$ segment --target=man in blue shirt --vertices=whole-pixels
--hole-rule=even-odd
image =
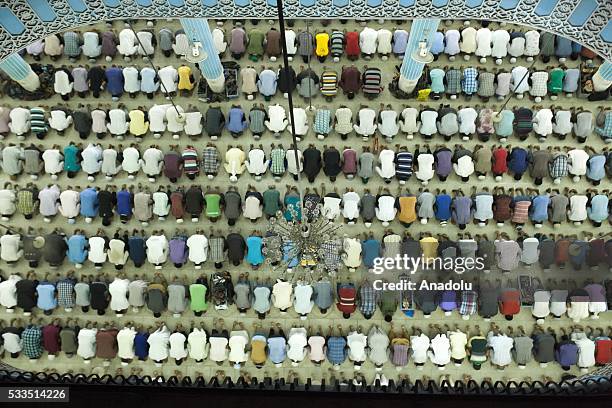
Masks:
[[[594,154],[587,160],[587,167],[586,176],[588,180],[592,182],[595,186],[599,185],[601,180],[605,177],[605,172],[606,156],[602,154]]]
[[[549,194],[544,194],[542,195],[538,195],[533,198],[532,203],[529,209],[531,221],[535,224],[537,228],[540,228],[544,222],[548,220],[548,208],[550,204],[550,198]]]
[[[80,193],[80,205],[81,203],[80,212],[81,216],[85,217],[85,221],[88,223],[91,223],[92,219],[98,215],[98,209],[99,205],[97,189],[92,187],[88,187]]]
[[[524,173],[528,167],[528,153],[524,148],[516,147],[512,149],[509,157],[508,166],[509,170],[514,173],[514,180],[521,180]]]
[[[88,243],[87,238],[82,234],[81,230],[77,229],[73,235],[68,239],[67,244],[68,246],[67,255],[69,262],[74,263],[76,268],[81,268],[88,256],[88,249],[87,251]]]
[[[276,93],[277,87],[277,76],[275,72],[269,69],[265,69],[259,74],[259,78],[257,82],[258,89],[266,101],[269,101],[272,96]]]
[[[107,84],[107,91],[111,94],[113,101],[117,101],[122,94],[124,90],[124,78],[121,67],[120,69],[115,65],[114,65],[106,69],[105,73]]]
[[[57,300],[55,294],[55,284],[45,280],[39,283],[36,289],[37,293],[37,307],[43,311],[45,315],[50,315],[57,306]]]
[[[330,336],[327,340],[327,357],[331,364],[336,365],[341,365],[345,361],[347,354],[346,349],[347,343],[345,338],[341,336]]]
[[[228,114],[228,120],[226,126],[231,133],[233,137],[237,137],[242,135],[243,131],[248,127],[248,124],[244,113],[240,106],[236,105],[233,105]]]
[[[130,259],[134,262],[135,267],[141,267],[144,263],[146,259],[145,240],[143,236],[135,235],[128,238],[128,251]]]
[[[286,339],[283,331],[279,327],[279,333],[276,335],[274,329],[271,329],[267,342],[268,343],[269,355],[270,360],[275,364],[282,364],[286,357]]]
[[[124,187],[116,194],[117,200],[117,204],[116,208],[119,215],[123,224],[130,220],[132,213],[133,193]]]

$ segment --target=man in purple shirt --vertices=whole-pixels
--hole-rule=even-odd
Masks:
[[[245,115],[240,106],[236,105],[233,105],[229,112],[228,117],[228,121],[226,127],[231,133],[233,137],[239,137],[248,126]]]
[[[169,260],[173,263],[175,267],[180,268],[187,261],[188,255],[186,244],[187,237],[180,235],[172,238],[169,242]]]
[[[435,162],[435,171],[441,181],[445,181],[448,176],[452,171],[452,152],[450,149],[443,147],[436,150],[434,154]]]

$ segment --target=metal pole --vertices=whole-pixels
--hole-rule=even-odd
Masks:
[[[298,191],[300,195],[300,212],[303,220],[304,219],[303,208],[303,194],[301,186],[301,175],[296,132],[295,129],[295,124],[293,110],[293,104],[292,93],[291,90],[288,94],[289,115],[291,122],[291,130],[295,159],[298,172],[297,175]],[[290,72],[289,68],[289,64],[285,33],[285,26],[282,0],[277,0],[277,10],[279,22],[279,26],[284,69],[287,74]],[[289,75],[289,90],[293,89],[293,80]]]

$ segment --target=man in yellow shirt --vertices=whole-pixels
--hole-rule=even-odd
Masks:
[[[315,35],[316,48],[315,52],[320,62],[324,62],[326,58],[329,54],[329,42],[330,38],[328,34],[324,32],[320,32]]]
[[[131,110],[128,114],[130,122],[129,127],[129,132],[138,139],[142,139],[143,136],[148,132],[149,126],[148,114],[141,105],[137,109]]]
[[[438,241],[435,237],[429,236],[425,236],[420,239],[420,244],[422,251],[423,256],[425,263],[429,265],[430,263],[434,261],[437,256]]]
[[[182,95],[189,95],[193,89],[195,85],[195,80],[192,74],[191,68],[187,65],[183,65],[177,69],[179,78],[178,85],[178,89]]]

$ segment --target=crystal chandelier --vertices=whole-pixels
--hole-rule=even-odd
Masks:
[[[269,241],[276,242],[273,246],[266,245],[266,262],[274,268],[283,268],[288,272],[292,272],[294,268],[300,268],[312,274],[329,274],[333,275],[338,268],[340,259],[339,255],[341,247],[338,231],[341,226],[324,216],[321,204],[309,209],[307,214],[302,213],[294,206],[288,206],[286,213],[278,212],[277,216],[269,219],[268,228],[265,236],[275,238]]]

